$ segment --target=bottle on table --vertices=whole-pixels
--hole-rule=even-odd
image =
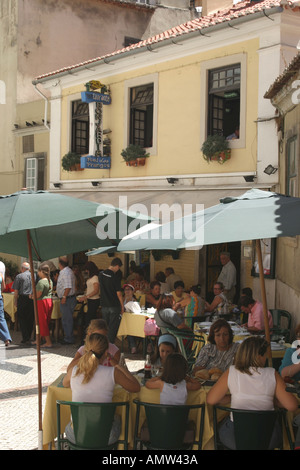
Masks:
[[[148,353],[146,356],[146,359],[144,367],[144,379],[147,380],[151,378],[152,376],[152,367],[150,359],[150,355]]]
[[[119,365],[124,367],[128,367],[126,365],[124,353],[122,352],[120,356]]]

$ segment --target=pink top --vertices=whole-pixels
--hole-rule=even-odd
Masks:
[[[263,305],[260,301],[256,301],[248,317],[248,327],[255,327],[259,329],[260,330],[265,330],[264,322]],[[269,327],[272,328],[273,326],[273,321],[271,313],[268,310],[268,317]]]
[[[109,343],[108,353],[112,356],[113,358],[118,351],[120,349],[115,345],[111,343]],[[102,365],[105,366],[112,367],[111,363],[109,358],[106,358]],[[82,357],[84,353],[85,352],[84,347],[85,346],[81,346],[77,351]]]

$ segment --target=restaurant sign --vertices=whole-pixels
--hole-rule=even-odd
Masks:
[[[110,169],[111,167],[111,157],[107,156],[103,157],[98,157],[90,155],[86,155],[88,156],[82,156],[80,166],[81,164],[81,168],[90,169]]]
[[[90,103],[95,102],[101,103],[107,105],[111,104],[111,96],[108,94],[101,93],[93,91],[83,91],[85,92],[81,92],[81,100],[84,102]]]

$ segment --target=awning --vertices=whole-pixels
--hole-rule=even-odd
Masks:
[[[230,189],[206,188],[201,189],[197,188],[186,188],[178,190],[155,189],[151,190],[133,190],[130,188],[126,191],[99,189],[92,191],[59,191],[63,194],[99,203],[108,204],[118,207],[136,212],[138,210],[143,214],[156,217],[157,205],[162,210],[166,210],[170,209],[170,220],[184,216],[184,210],[194,212],[197,210],[197,205],[203,204],[205,209],[219,203],[221,198],[228,197],[236,197],[242,195],[247,189],[239,187]],[[160,213],[159,218],[162,218]]]

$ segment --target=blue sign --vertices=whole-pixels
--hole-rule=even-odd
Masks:
[[[81,92],[81,100],[84,102],[90,103],[93,102],[100,102],[100,103],[108,105],[111,104],[111,97],[109,94],[105,94],[93,91],[84,91],[86,92]]]
[[[90,169],[110,169],[111,167],[111,157],[97,157],[90,155],[86,156],[81,157],[81,168]]]

